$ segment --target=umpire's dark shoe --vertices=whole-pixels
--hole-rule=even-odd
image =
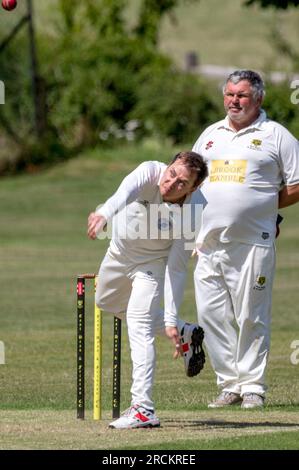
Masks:
[[[205,360],[205,354],[202,345],[203,340],[204,336],[204,331],[200,326],[193,324],[185,323],[181,331],[181,349],[183,354],[185,366],[186,374],[188,377],[192,377],[200,373],[204,366]]]

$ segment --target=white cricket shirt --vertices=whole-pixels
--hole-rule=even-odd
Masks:
[[[113,233],[109,251],[123,257],[125,262],[130,266],[147,263],[163,258],[167,259],[165,283],[165,326],[176,326],[179,307],[182,299],[188,261],[201,223],[201,217],[204,200],[199,188],[187,197],[182,207],[177,204],[163,203],[159,188],[160,181],[167,167],[163,162],[149,161],[141,164],[124,179],[115,193],[103,206],[97,208],[96,213],[104,216],[108,222],[113,218]]]
[[[209,176],[205,181],[201,188],[202,193],[207,201],[203,214],[202,226],[197,239],[198,247],[209,237],[217,238],[222,242],[236,241],[265,246],[271,246],[275,237],[278,206],[278,194],[283,185],[292,185],[299,184],[299,142],[286,128],[267,118],[265,113],[262,109],[258,119],[249,126],[237,132],[230,128],[228,117],[208,127],[200,136],[192,149],[203,156],[209,165]]]

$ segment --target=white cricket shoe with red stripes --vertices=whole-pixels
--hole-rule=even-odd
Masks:
[[[205,361],[205,354],[202,345],[203,340],[204,336],[204,331],[200,326],[193,324],[185,323],[181,331],[181,348],[184,359],[186,374],[188,377],[192,377],[198,374],[203,369]]]
[[[157,418],[153,411],[147,409],[142,406],[136,404],[127,409],[121,416],[121,417],[114,421],[109,424],[109,428],[120,429],[124,429],[150,427],[159,427],[160,423],[159,418]]]

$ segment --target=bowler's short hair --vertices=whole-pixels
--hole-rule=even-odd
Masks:
[[[207,164],[202,156],[195,152],[191,151],[181,151],[175,155],[169,165],[173,164],[175,161],[180,160],[186,165],[186,167],[196,174],[196,178],[194,186],[200,185],[208,175],[208,168]]]

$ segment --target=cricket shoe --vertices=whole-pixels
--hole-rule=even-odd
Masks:
[[[254,393],[248,393],[250,392],[243,394],[243,401],[241,405],[241,408],[246,409],[260,408],[264,406],[264,397]]]
[[[204,366],[205,360],[205,354],[202,345],[203,340],[204,336],[204,331],[200,326],[193,324],[185,323],[181,331],[181,348],[184,359],[186,374],[188,377],[192,377],[200,373]]]
[[[243,401],[239,394],[227,391],[222,391],[218,397],[212,402],[208,404],[208,408],[221,408],[239,404]]]
[[[120,429],[131,429],[135,428],[156,427],[160,427],[160,422],[152,410],[147,409],[142,406],[136,404],[127,409],[124,413],[122,413],[121,417],[114,421],[109,424],[109,428]]]

